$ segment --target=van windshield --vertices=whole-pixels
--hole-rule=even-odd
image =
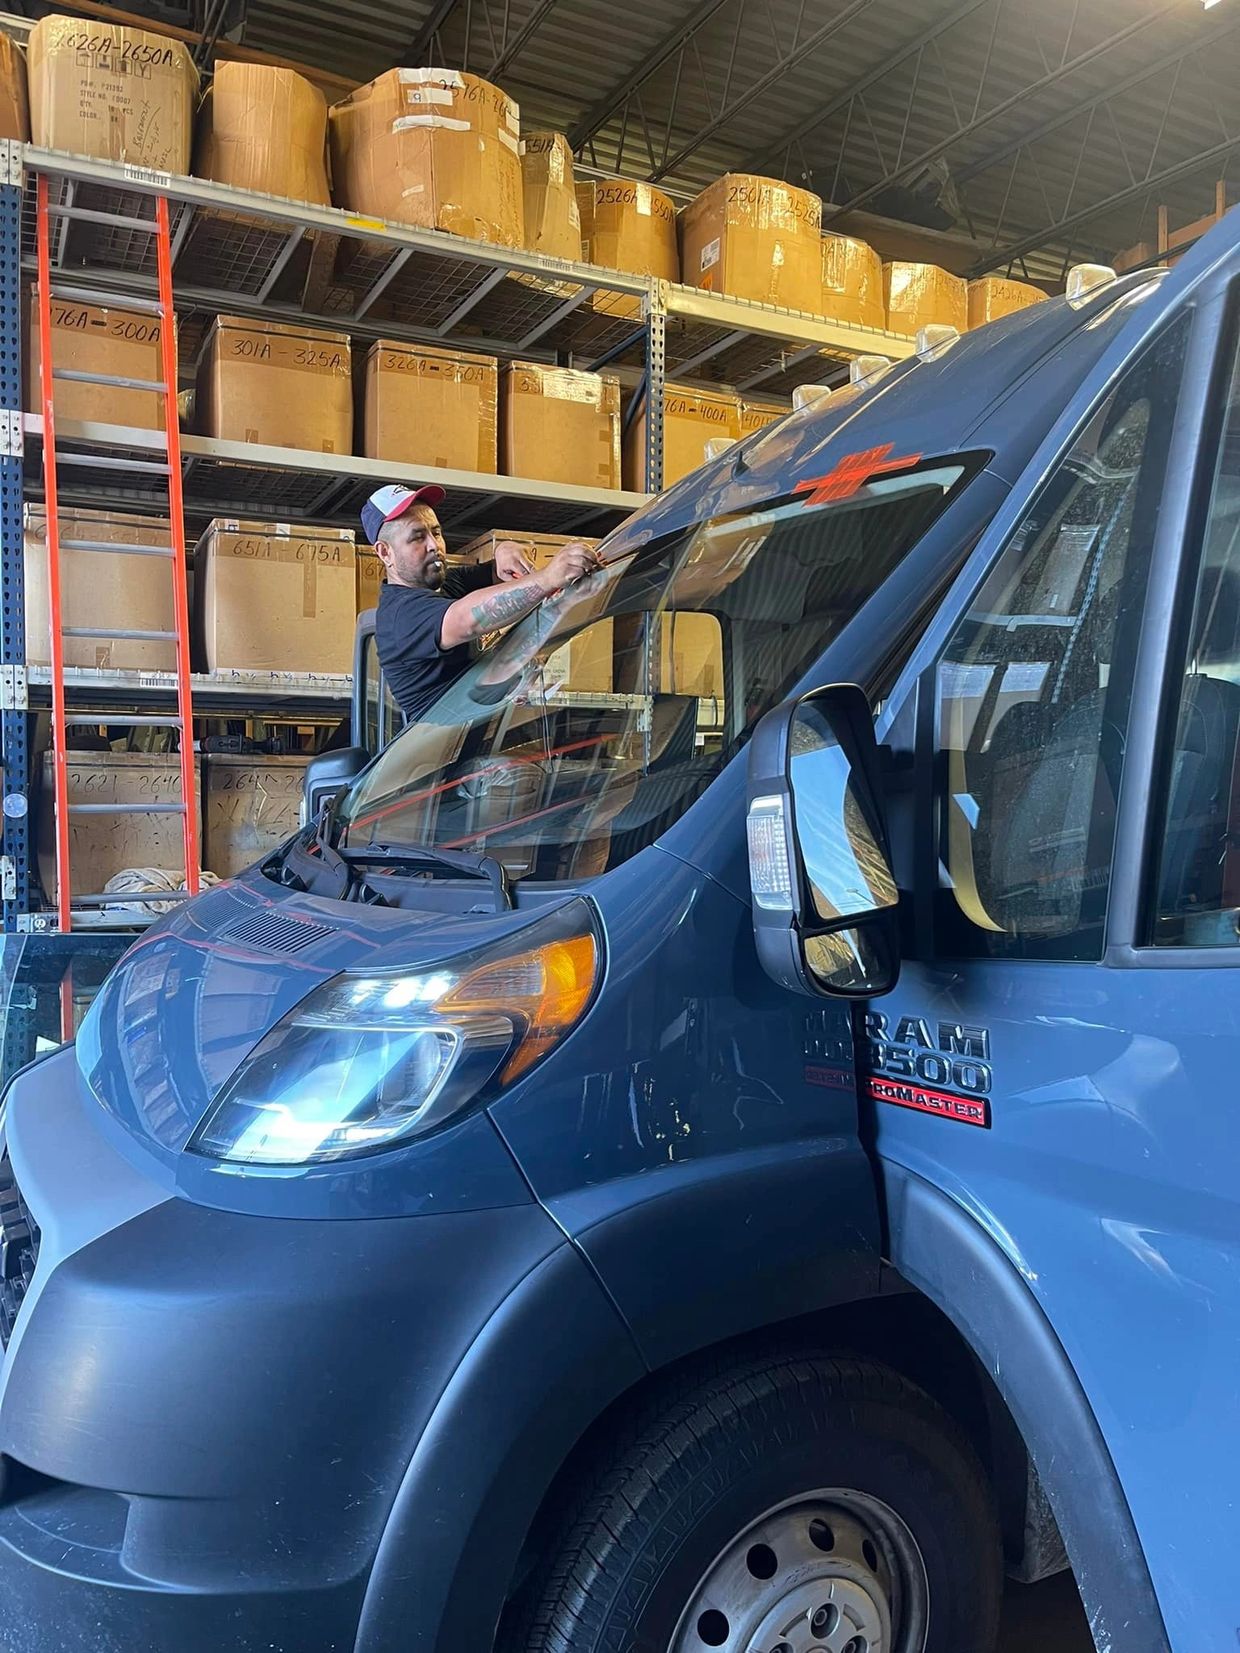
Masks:
[[[398,736],[346,794],[339,811],[344,846],[417,845],[484,853],[501,861],[512,879],[577,880],[616,866],[659,837],[700,795],[744,742],[757,719],[782,700],[927,530],[970,469],[965,460],[949,460],[870,482],[843,498],[818,503],[799,494],[695,524],[676,534],[626,551],[622,541],[600,571],[549,600],[478,657],[421,721]]]

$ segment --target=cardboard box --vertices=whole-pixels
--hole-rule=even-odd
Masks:
[[[710,291],[818,315],[822,314],[821,199],[779,180],[729,172],[703,191],[681,214],[681,266],[685,282]]]
[[[718,620],[713,614],[691,611],[663,614],[660,630],[660,692],[673,694],[722,699],[724,688],[721,627]]]
[[[895,333],[914,335],[923,327],[934,324],[952,325],[962,333],[968,326],[967,284],[963,278],[953,275],[937,266],[898,261],[883,264],[884,298],[887,310],[888,328]]]
[[[495,358],[449,349],[380,340],[368,349],[365,366],[363,414],[363,451],[367,458],[493,474],[497,472],[498,368]]]
[[[655,693],[692,697],[723,699],[724,681],[721,626],[715,614],[691,610],[665,611],[659,618],[658,633],[659,662]],[[617,616],[615,628],[617,654],[614,673],[617,692],[641,693],[644,677],[642,642],[643,615],[637,614]]]
[[[578,693],[608,694],[613,691],[614,625],[610,617],[594,620],[548,657],[543,669],[543,678],[546,686],[559,685]]]
[[[477,537],[453,555],[450,561],[466,566],[473,566],[494,561],[497,546],[505,542],[515,542],[521,546],[535,569],[543,569],[561,549],[570,544],[581,544],[592,550],[596,548],[598,540],[584,537],[534,533],[523,530],[492,529]]]
[[[0,33],[0,138],[25,142],[30,139],[26,62],[20,48],[10,35]]]
[[[67,550],[65,540],[93,540],[111,544],[170,545],[170,524],[165,519],[62,506],[59,515],[62,626],[171,631],[174,627],[174,566],[169,558]],[[28,662],[47,666],[51,660],[49,582],[45,513],[42,505],[26,507],[24,525],[25,603]],[[67,666],[90,669],[169,671],[175,669],[175,648],[172,642],[65,638],[63,655]]]
[[[184,876],[183,817],[178,813],[156,814],[138,812],[112,815],[70,815],[70,883],[74,895],[101,894],[108,880],[129,868],[155,867]],[[67,765],[68,803],[141,804],[182,802],[180,760],[177,753],[161,754],[69,751]],[[38,835],[40,869],[45,888],[53,893],[56,875],[53,758],[51,751],[44,753]],[[200,771],[199,759],[195,759],[196,778]]]
[[[280,756],[210,755],[205,759],[205,784],[203,798],[203,858],[205,869],[224,879],[236,876],[273,851],[297,830],[307,757],[295,755]]]
[[[524,246],[522,173],[519,152],[519,108],[503,91],[477,76],[446,69],[396,68],[361,87],[330,110],[329,125],[335,202],[354,211],[510,247]]]
[[[967,292],[968,327],[972,329],[1045,300],[1047,296],[1042,290],[1028,283],[991,276],[969,282]]]
[[[706,444],[713,440],[737,441],[741,433],[741,404],[737,393],[668,384],[664,396],[664,488],[678,481],[705,463]],[[625,434],[624,469],[626,486],[637,491],[645,491],[646,416],[644,407]]]
[[[882,329],[887,325],[883,283],[883,268],[879,254],[864,241],[851,237],[829,233],[822,236],[822,254],[823,312],[829,319]]]
[[[580,693],[610,693],[612,689],[613,657],[613,626],[610,617],[588,624],[572,639],[548,657],[543,674],[547,684],[561,684]],[[476,538],[452,559],[466,565],[493,562],[497,545],[507,540],[520,543],[536,570],[546,567],[560,549],[570,544],[583,544],[593,550],[598,541],[577,536],[562,536],[496,529]]]
[[[580,262],[582,258],[581,216],[574,185],[572,153],[564,134],[552,132],[534,132],[523,138],[520,146],[523,184],[525,244],[528,249],[547,256]]]
[[[618,379],[612,376],[517,362],[503,369],[502,461],[504,474],[607,489],[620,487],[620,396]]]
[[[327,137],[327,103],[320,89],[291,69],[223,60],[216,65],[213,81],[202,102],[197,119],[194,167],[195,175],[232,187],[247,189],[323,206],[331,204],[326,165]]]
[[[576,187],[585,262],[593,265],[673,281],[680,280],[674,204],[670,198],[649,184],[623,179],[608,179],[579,183]]]
[[[359,545],[355,547],[356,561],[356,612],[359,615],[378,606],[380,590],[385,578],[384,565],[375,551]]]
[[[32,140],[37,146],[184,175],[189,172],[193,113],[198,94],[199,76],[186,45],[164,35],[89,19],[52,15],[42,18],[30,31],[27,59]]]
[[[197,385],[197,412],[201,433],[222,439],[321,452],[350,453],[352,449],[353,400],[349,335],[342,332],[315,331],[298,325],[219,316],[211,327]]]
[[[355,539],[351,531],[215,518],[197,545],[195,556],[197,641],[201,661],[206,670],[236,669],[348,674],[352,671],[356,607]]]
[[[748,436],[786,416],[790,411],[789,404],[743,399],[740,406],[740,429],[742,437]]]
[[[116,307],[105,308],[54,298],[50,303],[53,367],[156,381],[163,380],[161,318]],[[145,429],[163,429],[163,396],[155,392],[61,380],[55,386],[56,420],[93,422]],[[37,288],[31,286],[26,307],[25,398],[28,410],[42,413]]]

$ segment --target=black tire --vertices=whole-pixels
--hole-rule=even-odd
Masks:
[[[923,1562],[930,1626],[916,1653],[989,1653],[995,1645],[1002,1581],[1000,1543],[992,1496],[971,1445],[937,1404],[894,1371],[869,1361],[811,1354],[776,1356],[697,1374],[649,1401],[611,1441],[584,1480],[500,1640],[505,1653],[667,1653],[686,1605],[719,1556],[768,1510],[821,1488],[846,1489],[879,1501],[902,1520]],[[905,1653],[898,1634],[890,1653]]]

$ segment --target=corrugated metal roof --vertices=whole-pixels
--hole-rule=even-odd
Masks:
[[[1064,252],[1095,257],[1152,235],[1157,204],[1166,201],[1174,224],[1198,217],[1212,207],[1214,178],[1227,176],[1229,153],[1158,185],[1158,176],[1240,136],[1240,5],[1203,10],[1199,0],[812,0],[498,0],[249,0],[246,43],[364,80],[401,61],[431,17],[441,18],[436,60],[486,75],[503,59],[502,84],[521,104],[523,125],[568,129],[610,98],[641,65],[696,17],[701,23],[685,50],[673,50],[628,99],[611,110],[581,158],[600,168],[661,180],[675,196],[690,195],[720,173],[765,159],[765,167],[841,202],[942,146],[930,174],[942,204],[957,215],[955,226],[1000,249],[1129,191],[1125,202],[1049,239],[1029,269],[1052,273]],[[835,102],[840,107],[787,152],[780,140]],[[898,193],[868,202],[874,211],[909,205]],[[868,76],[863,101],[848,96]],[[1055,123],[1035,144],[1015,147]]]

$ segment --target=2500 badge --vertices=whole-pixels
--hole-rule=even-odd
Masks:
[[[880,1011],[864,1013],[864,1039],[858,1040],[856,1086],[860,1093],[878,1101],[984,1128],[991,1126],[989,1099],[993,1081],[988,1028],[938,1020],[932,1029],[926,1018],[907,1016],[893,1018]],[[854,1081],[851,1072],[832,1063],[830,1058],[852,1065],[852,1037],[843,1030],[808,1017],[805,1032],[806,1079],[812,1084],[847,1089]]]

